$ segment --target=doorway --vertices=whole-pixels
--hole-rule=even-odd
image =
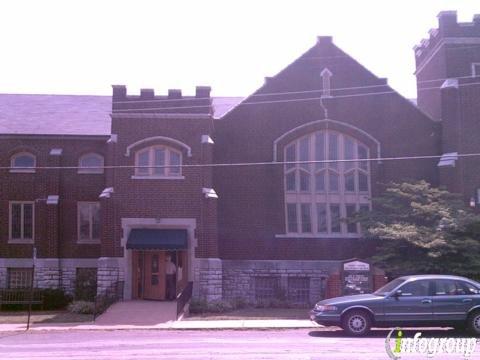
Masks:
[[[176,251],[158,250],[134,250],[132,256],[132,269],[133,285],[132,290],[134,299],[157,300],[167,300],[167,278],[166,263],[168,255],[175,266],[174,293],[175,297],[183,290],[188,283],[187,255],[187,251],[181,250]]]

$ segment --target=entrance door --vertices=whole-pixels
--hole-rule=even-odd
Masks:
[[[165,252],[161,251],[146,251],[144,259],[144,292],[143,297],[144,299],[161,300],[165,300],[165,276]]]

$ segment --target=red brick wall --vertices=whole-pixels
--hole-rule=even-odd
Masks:
[[[343,90],[337,95],[360,95],[364,93],[392,91],[384,81],[376,77],[327,40],[322,39],[319,43],[274,78],[270,79],[251,97],[216,123],[215,144],[215,161],[220,163],[231,162],[272,162],[274,141],[282,135],[299,126],[325,118],[318,99],[311,101],[291,101],[307,97],[319,97],[321,93],[312,91],[322,87],[320,72],[327,66],[332,73],[332,88],[371,86],[367,89]],[[218,168],[214,169],[214,185],[219,194],[218,217],[220,253],[222,257],[230,259],[343,259],[355,257],[365,258],[373,253],[373,243],[349,239],[289,239],[279,238],[274,235],[285,234],[283,166],[279,165]],[[369,146],[372,157],[377,155],[376,147],[361,131],[368,133],[381,143],[381,155],[385,157],[424,155],[438,155],[438,132],[434,122],[417,109],[407,100],[396,94],[373,95],[325,99],[329,119],[360,128],[361,132],[348,130],[348,126],[338,126],[339,130],[357,137]],[[372,195],[378,194],[381,189],[379,184],[392,180],[411,179],[424,179],[437,184],[436,160],[417,160],[376,163],[372,163]],[[323,129],[327,126],[323,123],[301,129],[293,137],[300,137],[304,132]],[[264,94],[304,91],[300,94],[279,95],[273,96]],[[271,101],[290,100],[285,102],[250,104],[257,101]],[[279,154],[283,154],[283,141],[279,147]],[[338,125],[328,123],[331,129]]]
[[[131,168],[110,170],[107,176],[116,191],[112,198],[104,201],[111,203],[110,213],[106,215],[110,220],[107,225],[102,252],[106,256],[121,256],[120,240],[122,236],[121,218],[194,218],[197,222],[196,235],[199,243],[195,253],[196,257],[218,257],[216,218],[216,199],[205,199],[202,187],[212,187],[211,168],[182,168],[183,179],[132,179],[135,170]],[[150,145],[164,145],[169,146],[181,152],[183,165],[194,165],[212,163],[212,145],[201,143],[201,136],[212,134],[212,118],[205,116],[187,116],[168,118],[145,114],[142,118],[114,116],[112,122],[112,133],[118,135],[118,143],[110,146],[111,153],[109,157],[114,165],[135,166],[135,152]],[[191,157],[189,157],[185,148],[165,140],[155,140],[133,147],[129,156],[125,156],[127,147],[135,142],[155,136],[172,138],[191,147]],[[188,106],[188,101],[177,104]],[[131,106],[135,108],[135,101],[132,100]]]
[[[98,201],[98,196],[105,186],[105,177],[101,174],[78,174],[76,170],[45,170],[37,169],[36,173],[12,173],[7,170],[0,170],[0,175],[2,182],[0,189],[0,257],[31,257],[32,245],[8,244],[9,230],[9,201],[34,201],[38,199],[45,199],[49,195],[60,195],[60,201],[58,206],[46,205],[44,201],[36,201],[35,206],[35,244],[39,258],[59,257],[70,258],[96,257],[100,255],[100,245],[77,245],[77,201]],[[10,166],[10,157],[14,154],[21,151],[28,151],[36,155],[36,166],[77,166],[79,157],[88,152],[94,152],[105,155],[105,137],[91,138],[64,138],[46,137],[42,138],[23,136],[3,137],[0,142],[0,167]],[[63,148],[63,154],[59,157],[49,155],[51,148]]]

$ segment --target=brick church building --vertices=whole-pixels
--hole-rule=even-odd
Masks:
[[[179,90],[169,90],[167,95],[156,95],[152,89],[142,89],[139,95],[130,95],[125,86],[113,85],[113,96],[22,95],[0,94],[0,288],[28,287],[33,275],[36,288],[61,288],[73,293],[77,279],[86,274],[96,274],[99,295],[121,282],[124,299],[167,299],[166,273],[168,258],[176,265],[176,293],[193,284],[194,296],[210,300],[242,298],[253,303],[281,296],[294,303],[312,303],[321,298],[345,293],[344,272],[349,268],[368,272],[367,291],[385,282],[384,273],[363,260],[372,255],[373,245],[361,236],[360,225],[341,221],[357,211],[371,208],[370,198],[380,193],[380,183],[418,178],[463,194],[465,201],[475,207],[480,201],[480,158],[458,156],[480,152],[478,117],[480,110],[480,18],[477,14],[471,23],[458,23],[455,12],[441,12],[438,26],[415,49],[418,100],[406,99],[334,44],[332,37],[319,37],[314,45],[276,75],[265,79],[264,85],[245,99],[210,97],[210,87],[197,86],[195,95],[186,96]],[[338,162],[334,160],[392,158],[390,157],[434,156],[413,161],[374,161]]]

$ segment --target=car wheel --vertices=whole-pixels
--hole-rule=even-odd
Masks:
[[[476,311],[470,315],[468,319],[468,329],[476,335],[480,335],[480,311]]]
[[[370,331],[371,325],[371,320],[370,316],[366,311],[358,310],[353,310],[344,315],[342,321],[342,328],[350,335],[357,336],[361,336],[366,334]]]

